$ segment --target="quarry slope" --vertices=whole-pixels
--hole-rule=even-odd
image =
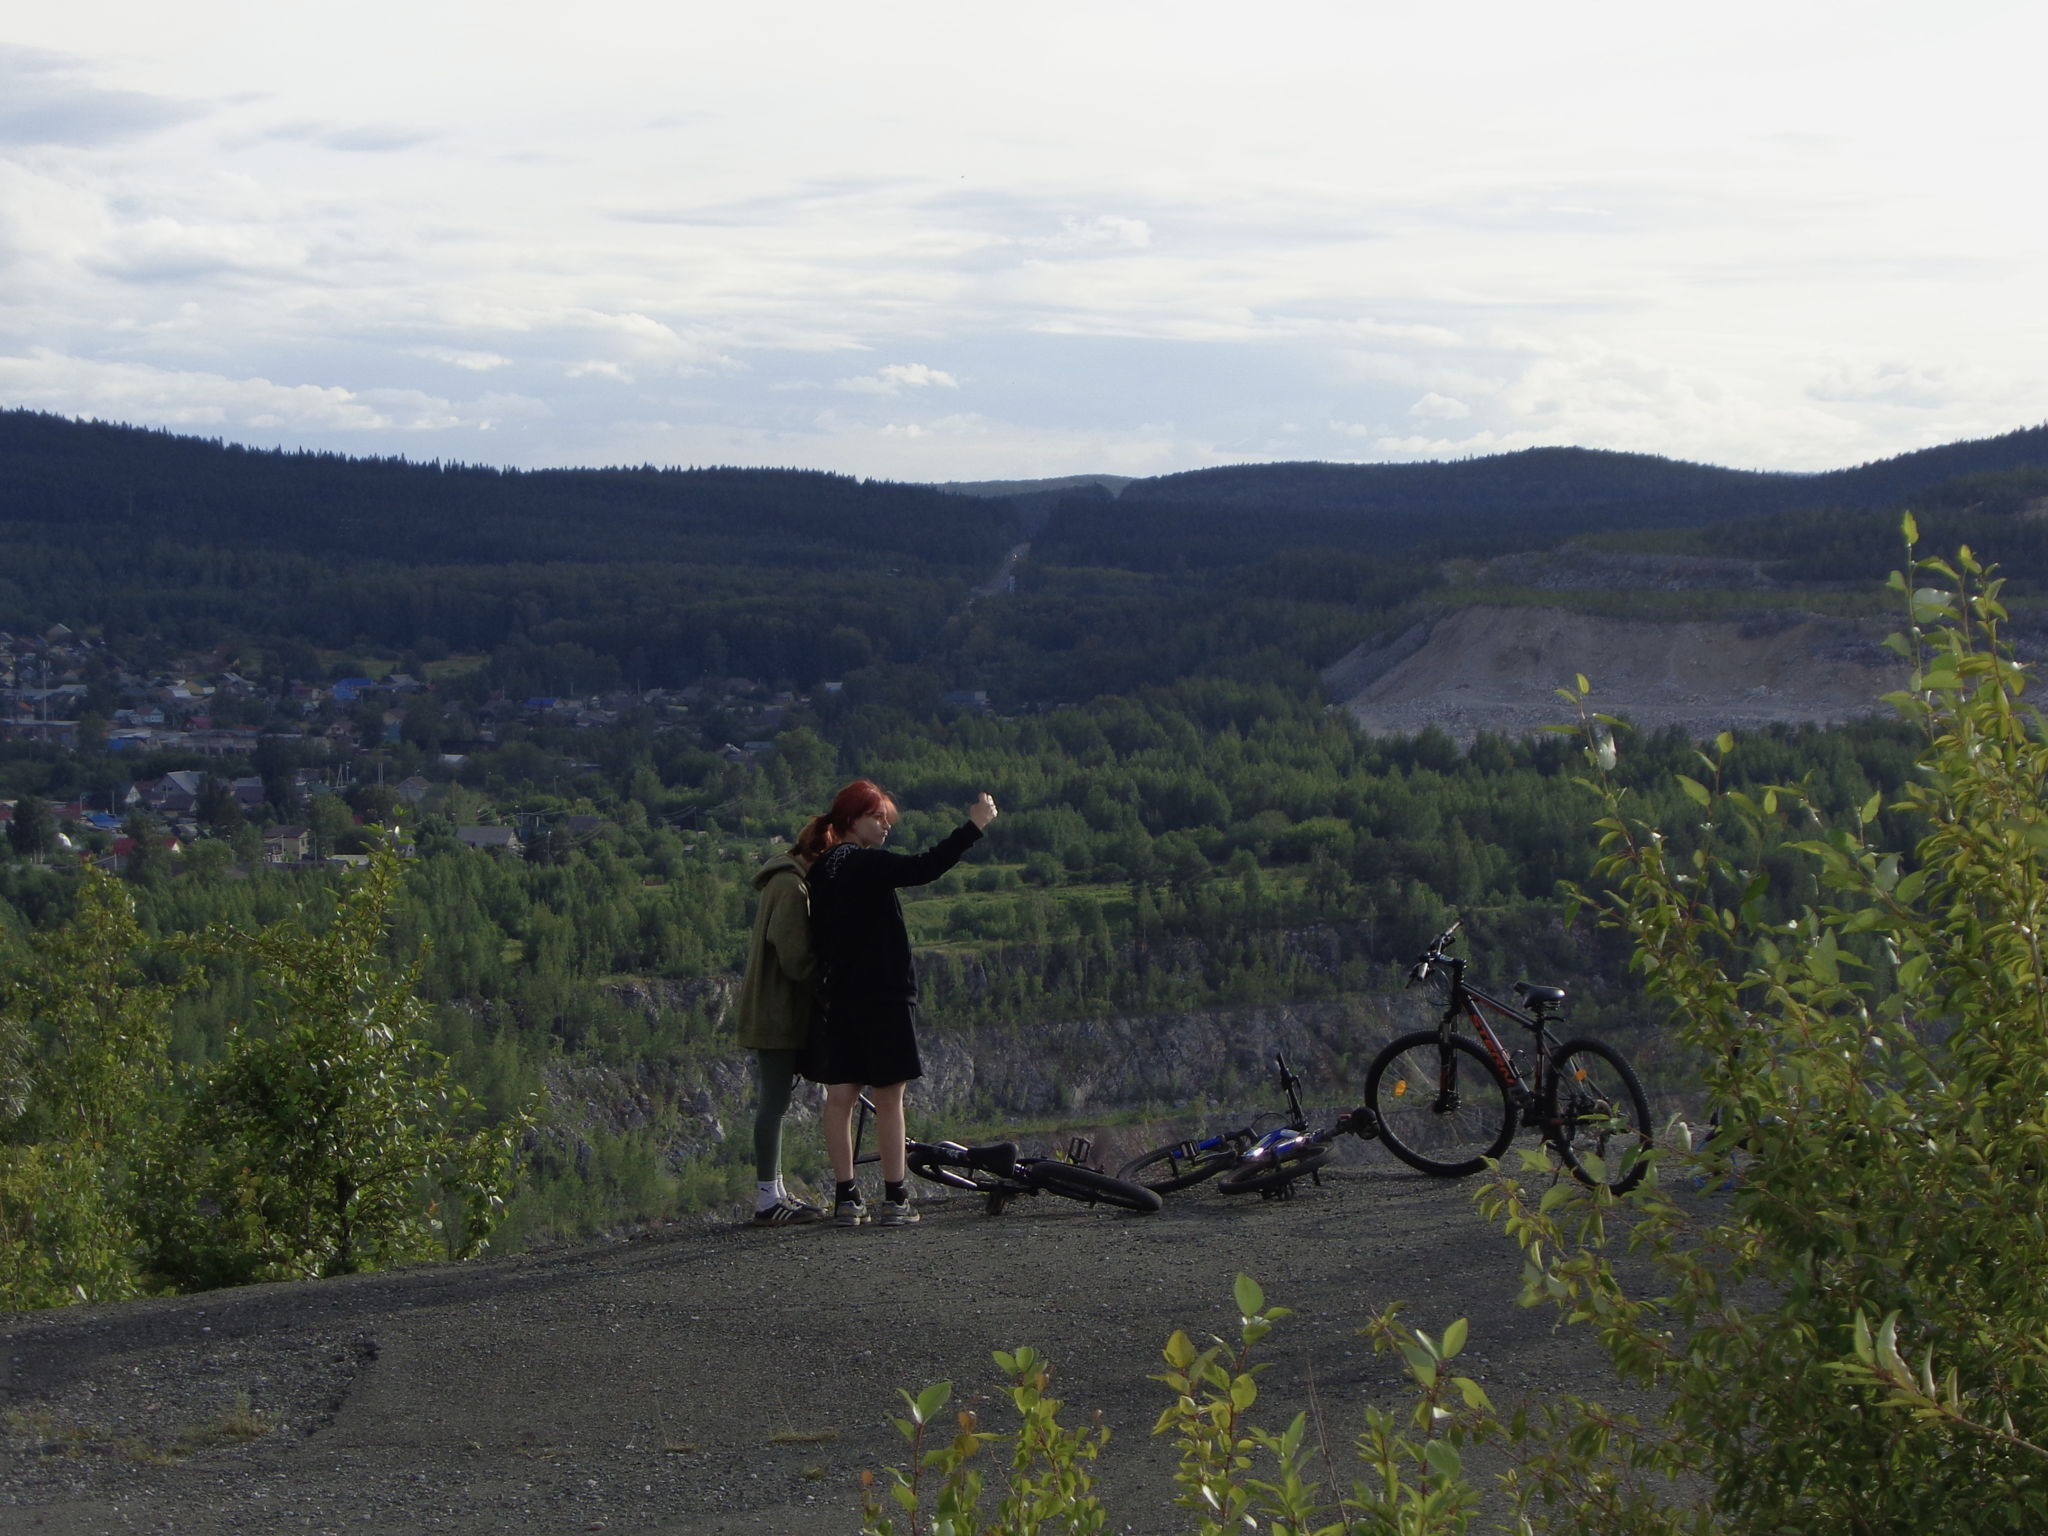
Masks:
[[[1412,733],[1433,725],[1464,743],[1482,731],[1522,735],[1569,718],[1571,710],[1555,693],[1582,673],[1592,682],[1592,706],[1651,730],[1676,724],[1701,739],[1724,729],[1841,721],[1886,710],[1880,696],[1903,685],[1903,665],[1880,645],[1884,628],[1786,611],[1758,613],[1734,620],[1657,622],[1603,617],[1562,608],[1476,605],[1443,610],[1422,620],[1388,645],[1358,647],[1323,672],[1324,688],[1366,731]]]

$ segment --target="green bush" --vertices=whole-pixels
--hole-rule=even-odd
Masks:
[[[223,1059],[210,1070],[184,1117],[166,1137],[150,1208],[156,1268],[184,1287],[339,1274],[425,1258],[469,1256],[481,1250],[503,1210],[521,1118],[492,1125],[440,1056],[423,1045],[431,1013],[418,994],[416,972],[391,967],[378,953],[399,874],[392,856],[381,853],[344,895],[333,921],[317,933],[299,916],[257,931],[216,928],[193,943],[197,951],[247,965],[261,982],[259,1024],[232,1026]]]
[[[149,978],[151,947],[139,926],[131,893],[110,876],[93,870],[81,876],[73,915],[62,927],[29,936],[23,957],[0,976],[0,1308],[24,1308],[130,1297],[143,1287],[137,1207],[146,1167],[138,1155],[162,1112],[167,1078],[168,1010],[178,986]]]
[[[1170,1400],[1152,1432],[1171,1437],[1179,1456],[1175,1479],[1196,1536],[1225,1536],[1262,1530],[1280,1536],[1453,1536],[1466,1530],[1479,1497],[1464,1473],[1459,1446],[1495,1424],[1490,1403],[1476,1383],[1444,1369],[1462,1351],[1467,1325],[1454,1322],[1438,1340],[1398,1326],[1394,1309],[1373,1320],[1368,1330],[1378,1350],[1400,1352],[1417,1393],[1407,1416],[1370,1408],[1355,1451],[1367,1474],[1340,1492],[1313,1482],[1308,1418],[1299,1413],[1281,1433],[1261,1428],[1251,1417],[1259,1396],[1254,1348],[1289,1309],[1269,1306],[1255,1280],[1239,1274],[1233,1289],[1240,1316],[1238,1338],[1199,1348],[1177,1331],[1163,1350]],[[863,1536],[1091,1536],[1111,1529],[1090,1469],[1111,1437],[1106,1426],[1071,1427],[1058,1423],[1063,1403],[1048,1393],[1052,1365],[1033,1349],[994,1354],[1020,1423],[1012,1435],[982,1429],[974,1413],[960,1412],[950,1439],[932,1433],[952,1394],[945,1381],[904,1396],[908,1416],[894,1420],[909,1449],[908,1466],[865,1476]],[[985,1448],[1007,1444],[1010,1453],[996,1510],[985,1520],[981,1506],[990,1487],[975,1460]]]
[[[1605,917],[1633,937],[1637,970],[1701,1060],[1718,1130],[1697,1149],[1672,1156],[1631,1213],[1566,1185],[1542,1193],[1507,1175],[1484,1198],[1525,1251],[1528,1294],[1597,1329],[1623,1378],[1655,1390],[1668,1406],[1642,1424],[1585,1402],[1559,1409],[1517,1477],[1563,1531],[1975,1532],[2048,1530],[2048,969],[2040,937],[2048,916],[2048,740],[2001,632],[2000,582],[1965,549],[1955,563],[1912,560],[1892,584],[1910,604],[1909,629],[1893,642],[1910,667],[1909,686],[1890,700],[1924,735],[1918,774],[1891,808],[1874,797],[1848,825],[1829,825],[1799,785],[1750,794],[1723,787],[1736,744],[1724,735],[1683,785],[1710,834],[1680,856],[1600,772]],[[1789,846],[1811,871],[1810,899],[1792,922],[1764,918],[1769,855]],[[1623,1237],[1657,1274],[1644,1295],[1623,1284],[1610,1252]],[[1884,825],[1921,827],[1908,846],[1888,846]]]

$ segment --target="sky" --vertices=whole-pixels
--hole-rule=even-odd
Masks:
[[[1037,0],[1033,5],[557,2],[4,0],[0,7],[0,405],[155,426],[243,443],[529,467],[614,464],[795,466],[911,482],[1139,474],[1273,460],[1413,461],[1567,443],[1778,471],[1828,469],[2048,420],[2048,125],[2036,74],[2048,47],[2048,6],[2012,3],[1437,4]]]

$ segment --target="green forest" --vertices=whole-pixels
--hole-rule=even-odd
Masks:
[[[902,804],[899,847],[935,841],[985,789],[1005,814],[973,858],[907,903],[934,1027],[952,1031],[1354,996],[1394,988],[1406,959],[1455,912],[1484,974],[1571,984],[1577,1021],[1610,1034],[1676,1087],[1691,1069],[1609,933],[1574,915],[1567,886],[1599,890],[1595,797],[1574,737],[1364,737],[1320,696],[1316,668],[1454,594],[1443,548],[1378,552],[1360,517],[1313,498],[1264,519],[1147,494],[1143,522],[1086,493],[1039,508],[833,477],[760,471],[615,471],[538,475],[273,454],[13,413],[2,418],[0,630],[86,634],[76,741],[0,741],[0,800],[13,803],[0,876],[0,1243],[12,1243],[15,1305],[337,1270],[577,1236],[733,1200],[752,1177],[733,1119],[745,1068],[721,1022],[744,946],[754,869],[850,776],[876,777]],[[310,1091],[292,1065],[310,1052],[406,1088],[380,1124],[408,1126],[377,1222],[302,1209],[248,1170],[318,1152],[285,1144]],[[1829,819],[1898,800],[1922,743],[1902,724],[1754,732],[1726,755],[1718,793],[1793,783]],[[1700,494],[1693,526],[1595,535],[1620,547],[1725,553],[1859,577],[1890,514],[1845,504],[1757,515],[1749,479],[1733,501]],[[249,681],[209,709],[262,735],[242,760],[108,747],[104,728],[126,678],[203,664]],[[2027,520],[2046,471],[2002,462],[2041,449],[2040,433],[1993,441],[1998,464],[1928,490],[1926,526],[2014,550],[2012,594],[2023,601],[2041,566]],[[48,837],[48,807],[104,802],[183,769],[208,780],[187,837],[131,812],[120,873],[86,873]],[[1697,742],[1623,732],[1612,785],[1681,852],[1705,833],[1677,775],[1700,773]],[[298,696],[319,680],[398,670],[430,685],[392,707],[338,704],[317,752]],[[374,857],[368,870],[265,862],[267,821],[303,820],[320,853]],[[1810,868],[1773,852],[1760,900],[1790,915],[1816,896]],[[1699,467],[1627,462],[1617,495],[1719,483]],[[617,691],[622,703],[573,722],[521,699]],[[1022,537],[1035,544],[1011,591],[975,591]],[[460,832],[479,825],[521,828],[522,854],[469,847]],[[1472,527],[1501,490],[1499,461],[1484,461]],[[49,1256],[58,1243],[105,1259],[65,1277]],[[1918,827],[1882,812],[1887,839],[1910,847]],[[665,687],[696,693],[687,712],[648,702]],[[1590,500],[1570,531],[1613,526]],[[240,775],[258,786],[244,805],[223,788]]]

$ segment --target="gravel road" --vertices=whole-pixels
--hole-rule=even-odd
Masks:
[[[0,1524],[11,1536],[139,1532],[507,1532],[844,1533],[858,1529],[858,1474],[897,1458],[896,1388],[952,1379],[958,1400],[986,1402],[999,1381],[988,1352],[1028,1343],[1049,1351],[1070,1423],[1098,1410],[1115,1431],[1098,1483],[1122,1530],[1141,1536],[1187,1529],[1170,1505],[1171,1447],[1149,1435],[1165,1390],[1148,1378],[1171,1331],[1233,1333],[1232,1277],[1245,1270],[1295,1313],[1268,1340],[1259,1419],[1277,1429],[1314,1394],[1341,1457],[1365,1402],[1398,1397],[1397,1370],[1356,1333],[1371,1310],[1399,1297],[1431,1332],[1461,1314],[1474,1318],[1467,1366],[1501,1402],[1551,1386],[1601,1393],[1612,1380],[1592,1342],[1514,1304],[1519,1257],[1470,1207],[1471,1184],[1415,1176],[1376,1148],[1359,1147],[1290,1201],[1184,1192],[1155,1217],[1117,1215],[1050,1198],[1020,1201],[994,1220],[970,1197],[927,1200],[920,1227],[758,1229],[732,1222],[663,1228],[640,1240],[487,1262],[0,1318],[0,1405],[6,1409]],[[988,1423],[1008,1428],[1007,1406],[989,1404]]]

